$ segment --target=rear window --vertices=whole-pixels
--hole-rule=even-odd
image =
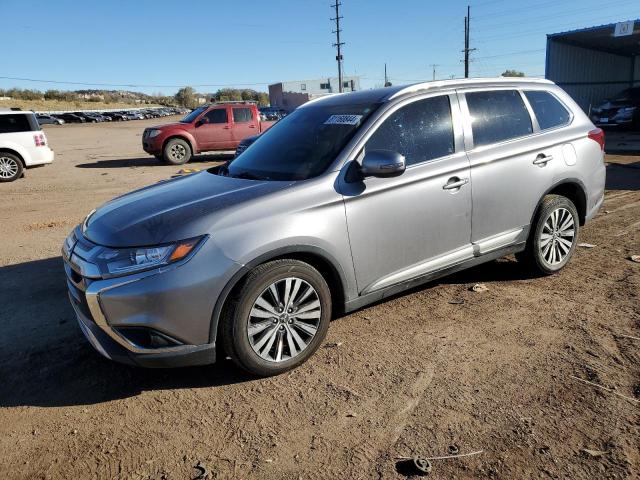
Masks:
[[[499,91],[471,92],[465,94],[467,103],[472,120],[472,126],[473,138],[475,147],[497,143],[528,135],[533,132],[531,119],[519,92],[515,90],[503,90]]]
[[[239,123],[248,122],[252,121],[252,114],[250,108],[233,108],[233,113],[234,123]]]
[[[542,91],[524,91],[525,94],[534,112],[541,130],[544,130],[568,124],[570,120],[570,114],[564,106],[553,95],[548,92]]]
[[[31,123],[29,121],[29,115],[25,114],[8,114],[6,115],[0,115],[0,133],[24,132],[33,130]]]

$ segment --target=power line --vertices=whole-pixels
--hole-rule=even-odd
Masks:
[[[339,13],[339,8],[342,4],[337,0],[335,0],[335,4],[330,7],[335,8],[335,18],[331,18],[331,20],[336,22],[336,29],[332,33],[336,33],[336,43],[332,44],[337,48],[336,60],[338,65],[338,71],[339,93],[343,93],[343,82],[342,78],[343,62],[343,57],[341,53],[341,48],[345,43],[340,41],[340,32],[342,31],[340,28],[340,21],[343,17]]]
[[[5,76],[0,76],[0,79],[24,81],[40,83],[67,85],[92,86],[115,87],[146,88],[181,88],[186,86],[197,87],[223,87],[246,86],[258,86],[267,85],[274,82],[233,83],[227,84],[191,84],[171,85],[149,84],[103,83],[51,80],[37,79],[21,77]]]

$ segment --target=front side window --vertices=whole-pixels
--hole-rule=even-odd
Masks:
[[[568,124],[570,120],[570,114],[564,106],[551,94],[545,91],[525,91],[524,93],[530,104],[538,121],[541,130],[544,130]]]
[[[388,150],[399,153],[405,156],[407,166],[453,154],[455,150],[454,143],[454,133],[451,115],[451,108],[448,96],[440,96],[414,102],[401,108],[392,114],[384,122],[374,133],[366,143],[365,150]]]
[[[220,174],[239,178],[269,180],[303,180],[323,174],[359,128],[379,104],[354,104],[318,105],[298,108],[278,122],[258,138],[252,146],[231,162]]]
[[[227,115],[227,108],[219,108],[208,111],[205,116],[209,121],[210,124],[216,124],[227,123],[228,120]]]
[[[252,121],[252,114],[250,108],[233,108],[233,117],[235,123],[241,123],[248,122]]]
[[[0,115],[0,133],[9,133],[31,131],[32,129],[26,114],[8,114],[6,115]]]
[[[531,119],[519,92],[515,90],[501,90],[497,91],[471,92],[465,94],[469,112],[471,116],[473,137],[475,147],[497,143],[528,135],[533,132]]]

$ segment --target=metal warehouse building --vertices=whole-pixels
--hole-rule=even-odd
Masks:
[[[610,98],[625,89],[635,85],[640,87],[640,20],[636,20],[547,35],[546,71],[545,76],[564,88],[586,112],[605,99]]]

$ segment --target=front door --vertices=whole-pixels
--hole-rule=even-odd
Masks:
[[[199,151],[233,149],[232,126],[229,117],[228,107],[222,106],[213,108],[206,112],[199,120],[196,124],[195,135],[198,145]]]
[[[462,146],[462,134],[459,120],[460,114],[456,95],[439,95],[405,103],[385,117],[367,141],[360,158],[369,150],[385,149],[400,153],[405,156],[407,168],[403,174],[393,178],[368,177],[343,189],[349,235],[359,292],[364,294],[419,277],[472,257],[473,253],[470,243],[471,217],[471,189],[468,160]]]

